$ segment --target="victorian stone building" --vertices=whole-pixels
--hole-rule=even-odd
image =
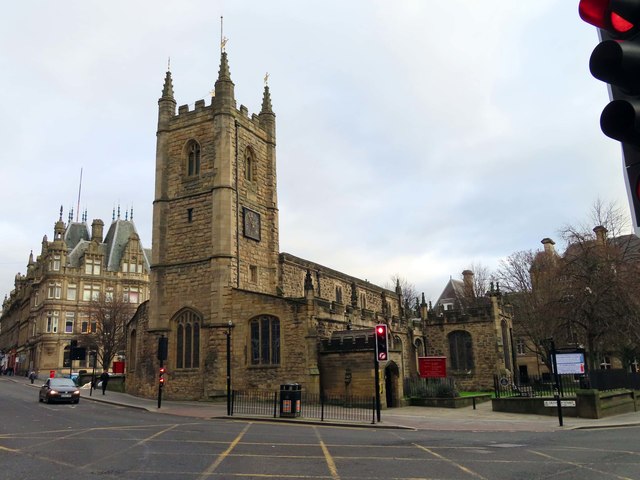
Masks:
[[[176,109],[171,72],[167,72],[158,110],[155,196],[154,200],[150,300],[141,305],[128,327],[126,387],[129,393],[151,397],[157,394],[158,342],[163,336],[168,342],[164,396],[176,399],[208,399],[225,394],[227,353],[230,357],[233,389],[277,389],[281,383],[297,382],[309,392],[369,394],[373,391],[373,325],[384,322],[389,326],[391,350],[381,383],[387,405],[398,405],[403,397],[403,379],[417,375],[417,358],[430,348],[448,354],[446,339],[451,329],[446,321],[429,323],[426,304],[411,312],[399,287],[392,291],[279,250],[279,236],[276,168],[276,122],[268,86],[264,88],[260,113],[250,115],[244,105],[237,106],[226,53],[223,51],[211,104],[199,99],[191,109],[185,105]],[[506,356],[496,346],[504,334],[501,322],[508,321],[495,312],[482,318],[483,326],[469,327],[478,338],[473,355],[482,356],[481,369],[503,368]],[[500,308],[492,296],[486,308]]]
[[[84,345],[83,338],[96,331],[96,321],[88,312],[87,306],[100,295],[120,297],[127,302],[136,305],[148,299],[149,252],[143,248],[133,222],[133,212],[125,214],[125,220],[115,213],[105,237],[103,220],[95,219],[89,228],[84,213],[82,221],[73,221],[71,212],[67,224],[63,221],[61,207],[59,220],[55,223],[52,242],[44,235],[40,254],[34,259],[33,252],[29,255],[26,274],[16,274],[14,289],[4,300],[0,322],[0,350],[4,351],[3,367],[19,375],[34,369],[47,375],[52,371],[57,375],[88,367],[87,360],[71,360],[70,346],[73,339]]]

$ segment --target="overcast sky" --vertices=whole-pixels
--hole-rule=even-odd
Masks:
[[[554,238],[562,225],[583,221],[597,198],[628,208],[618,143],[602,135],[598,118],[608,99],[606,85],[590,76],[587,60],[598,41],[596,29],[579,20],[576,0],[496,1],[458,0],[331,0],[313,1],[291,0],[135,0],[40,2],[24,0],[5,4],[0,19],[0,134],[2,165],[0,232],[0,295],[11,292],[16,272],[25,273],[30,250],[39,255],[43,234],[50,238],[62,204],[64,221],[77,202],[80,172],[83,168],[81,207],[90,220],[101,217],[109,226],[114,206],[134,210],[134,220],[144,245],[150,248],[157,108],[169,56],[178,106],[209,97],[218,72],[220,56],[220,17],[224,15],[224,33],[237,103],[258,114],[266,71],[277,121],[277,163],[280,218],[280,250],[381,285],[398,273],[434,302],[450,277],[456,278],[473,263],[494,269],[501,259],[518,250],[538,249],[544,236]]]

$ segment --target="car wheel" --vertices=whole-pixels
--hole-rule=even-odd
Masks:
[[[43,401],[42,397],[38,396],[40,397],[38,399],[41,404]]]
[[[72,403],[77,404],[79,403],[79,399],[76,400]]]
[[[47,396],[46,399],[46,403],[49,404],[51,403],[51,401],[50,397]]]

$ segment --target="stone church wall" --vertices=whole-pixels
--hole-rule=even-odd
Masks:
[[[493,375],[499,372],[500,356],[497,350],[497,341],[495,323],[489,318],[483,319],[469,319],[463,322],[448,323],[443,319],[434,323],[430,323],[428,329],[428,355],[447,356],[447,372],[449,376],[454,377],[458,390],[488,390],[493,388]],[[458,372],[451,370],[451,364],[448,337],[453,331],[466,331],[472,336],[474,369],[470,372]]]

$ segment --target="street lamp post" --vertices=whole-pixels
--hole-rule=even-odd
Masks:
[[[231,387],[231,333],[233,325],[232,321],[230,319],[228,322],[226,336],[226,359],[227,363],[226,367],[227,369],[226,376],[227,386],[226,384],[227,402],[227,415],[231,417],[231,392],[232,394]]]

